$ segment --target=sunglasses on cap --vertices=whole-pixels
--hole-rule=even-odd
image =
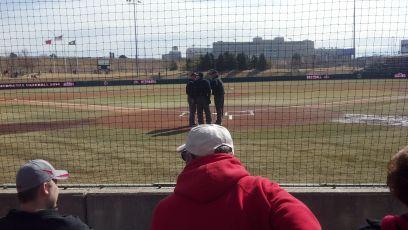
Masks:
[[[180,154],[182,159],[182,160],[186,162],[187,161],[187,157],[188,151],[187,150],[183,150],[183,152],[182,150]]]
[[[197,158],[196,157],[196,156],[192,154],[186,150],[184,150],[180,152],[181,157],[183,160],[183,161],[187,162],[192,160]]]

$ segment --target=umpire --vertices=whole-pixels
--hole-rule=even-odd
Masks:
[[[188,97],[189,113],[189,125],[190,127],[194,127],[196,125],[195,122],[195,116],[197,109],[197,102],[196,104],[197,98],[197,93],[196,86],[197,74],[193,72],[193,73],[190,74],[186,87],[186,93]]]
[[[211,102],[210,98],[211,96],[211,87],[209,81],[203,78],[203,73],[198,73],[198,81],[197,79],[195,83],[196,89],[196,93],[197,115],[198,123],[199,125],[204,124],[203,117],[203,111],[204,111],[206,119],[206,124],[211,124],[212,119],[211,118],[211,114],[210,110],[209,105]]]
[[[222,119],[224,111],[224,93],[225,95],[224,86],[222,81],[219,77],[219,73],[215,70],[213,69],[208,72],[208,74],[211,78],[210,82],[211,84],[212,93],[214,96],[214,101],[217,115],[216,124],[221,125],[222,125]]]

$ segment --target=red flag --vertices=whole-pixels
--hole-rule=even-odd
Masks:
[[[50,45],[52,44],[52,40],[47,40],[46,39],[45,44]]]

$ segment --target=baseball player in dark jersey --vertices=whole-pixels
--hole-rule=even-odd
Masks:
[[[224,111],[224,93],[225,95],[224,87],[223,83],[219,76],[218,72],[215,70],[210,70],[208,73],[209,77],[211,78],[210,83],[212,91],[212,93],[214,96],[214,101],[217,115],[216,124],[221,125],[222,125],[222,119]]]
[[[186,87],[186,93],[188,98],[189,112],[189,125],[190,127],[194,127],[196,125],[195,122],[195,116],[197,109],[197,102],[196,104],[197,98],[196,82],[198,75],[194,72],[190,74]]]
[[[211,112],[209,106],[211,102],[211,87],[209,81],[203,78],[203,74],[202,73],[198,73],[198,81],[197,79],[195,83],[196,89],[196,93],[197,114],[198,124],[204,124],[203,116],[203,112],[204,110],[206,120],[206,124],[211,124],[212,119],[211,118]]]

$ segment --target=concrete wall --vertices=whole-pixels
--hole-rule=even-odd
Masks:
[[[149,229],[153,210],[156,204],[170,193],[173,189],[139,188],[131,189],[95,189],[73,190],[69,189],[61,191],[59,206],[60,212],[76,215],[86,222],[96,230],[112,230],[117,229],[126,230]],[[405,208],[384,189],[337,189],[321,188],[317,189],[311,188],[288,188],[289,192],[309,206],[319,220],[324,229],[355,229],[364,224],[365,218],[379,219],[388,213],[399,214],[404,212]],[[4,216],[10,208],[17,208],[17,203],[14,190],[6,189],[0,192],[0,216]]]

